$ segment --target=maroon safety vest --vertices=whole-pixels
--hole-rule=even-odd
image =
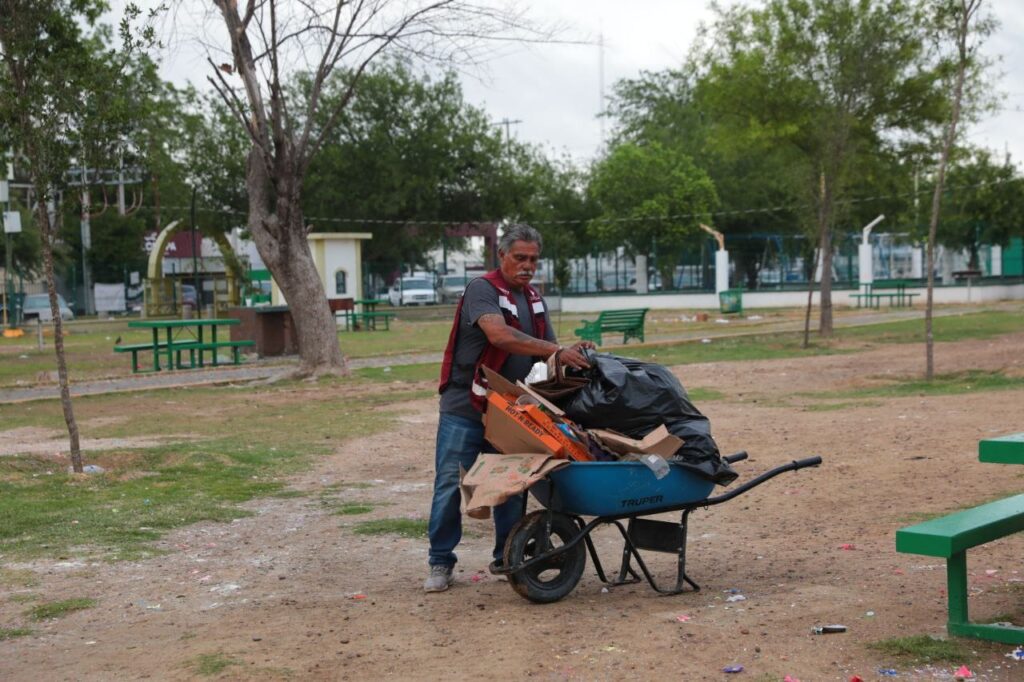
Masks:
[[[499,373],[510,353],[487,342],[476,363],[473,380],[470,387],[471,404],[482,413],[486,408],[487,381],[483,373],[483,366]],[[499,305],[509,326],[522,331],[517,304],[499,269],[480,277],[492,285],[498,292]],[[456,342],[461,319],[464,297],[459,300],[442,365],[439,387],[439,393],[443,392],[450,382]],[[544,306],[540,294],[529,285],[524,285],[524,291],[533,316],[533,337],[544,339],[546,332]]]

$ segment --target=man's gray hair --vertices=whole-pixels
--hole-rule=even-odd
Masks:
[[[543,246],[541,233],[538,230],[526,224],[513,224],[506,227],[500,239],[498,247],[500,252],[507,253],[515,241],[522,241],[536,243],[541,250]]]

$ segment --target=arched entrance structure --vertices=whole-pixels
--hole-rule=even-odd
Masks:
[[[163,273],[163,257],[174,234],[188,228],[179,219],[170,223],[160,231],[150,252],[147,269],[147,277],[144,289],[144,301],[145,313],[147,317],[178,315],[182,298],[179,280],[165,277]],[[224,234],[219,232],[201,233],[203,237],[211,237],[216,243],[225,263],[225,291],[215,288],[214,307],[218,310],[240,305],[240,292],[237,279],[241,276],[240,264],[230,243]]]

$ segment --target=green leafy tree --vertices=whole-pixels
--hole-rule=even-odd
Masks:
[[[661,273],[663,282],[668,285],[672,282],[677,254],[698,231],[700,224],[712,222],[709,217],[719,201],[711,178],[685,155],[656,142],[643,145],[631,143],[620,144],[595,166],[590,184],[590,191],[598,207],[599,215],[589,223],[589,233],[603,245],[624,244],[629,255],[645,257],[652,253],[656,254],[655,266]]]
[[[766,263],[765,241],[769,236],[792,234],[799,227],[791,209],[764,211],[755,209],[792,206],[800,201],[793,189],[800,161],[786,146],[751,145],[738,142],[731,126],[719,124],[708,112],[709,107],[704,101],[714,83],[701,78],[697,54],[690,57],[682,68],[642,74],[636,79],[623,80],[616,84],[608,115],[616,120],[615,142],[657,142],[687,155],[712,178],[720,201],[719,209],[714,217],[717,229],[725,235],[727,249],[748,289],[756,288],[760,271]]]
[[[926,255],[927,284],[925,320],[926,354],[926,380],[931,381],[934,376],[933,299],[935,261],[934,254],[941,211],[941,200],[945,184],[947,168],[956,145],[958,130],[962,117],[968,117],[980,107],[974,96],[987,62],[979,55],[979,48],[995,28],[995,20],[981,11],[983,0],[934,0],[934,36],[945,59],[943,63],[949,103],[948,116],[944,121],[932,200]]]
[[[526,198],[518,205],[518,220],[534,225],[541,233],[544,239],[543,256],[553,264],[554,284],[560,292],[568,287],[571,276],[571,259],[588,255],[592,240],[588,239],[587,226],[590,220],[597,216],[597,206],[587,191],[588,175],[568,158],[550,159],[537,149],[523,148],[527,159],[522,165],[519,181],[523,187],[521,196]]]
[[[375,237],[364,245],[364,256],[373,271],[383,275],[397,272],[400,266],[426,265],[423,254],[441,243],[445,227],[467,221],[493,221],[513,210],[521,183],[516,184],[515,159],[521,156],[519,145],[506,146],[483,110],[465,103],[458,80],[452,72],[435,79],[415,73],[406,61],[391,60],[363,74],[357,92],[338,118],[337,134],[328,141],[312,164],[305,185],[304,207],[308,215],[329,219],[323,222],[310,220],[316,230],[358,229],[372,232]],[[351,73],[339,73],[325,86],[322,96],[326,112],[334,109],[348,90]],[[388,222],[329,222],[334,215],[348,219],[363,217]]]
[[[93,28],[105,6],[97,0],[0,0],[0,135],[6,147],[16,150],[33,186],[32,208],[41,239],[43,263],[54,327],[54,343],[64,417],[68,429],[72,466],[77,473],[83,470],[79,433],[70,396],[63,341],[64,337],[55,284],[53,255],[58,226],[52,222],[48,204],[56,201],[76,158],[79,164],[103,160],[129,123],[123,116],[126,109],[119,94],[128,88],[120,82],[125,57],[106,46],[107,35]],[[132,6],[121,29],[126,53],[137,46],[131,32],[131,20],[140,16]]]
[[[708,86],[702,100],[712,118],[728,132],[735,144],[750,150],[781,148],[793,159],[802,179],[794,193],[812,208],[800,218],[803,224],[812,226],[822,259],[820,334],[828,336],[832,331],[831,272],[836,207],[848,196],[857,176],[858,158],[878,148],[884,137],[921,134],[945,111],[927,45],[926,17],[921,3],[910,0],[871,2],[864,0],[770,0],[761,8],[741,6],[719,11],[711,36],[705,81]]]
[[[942,197],[942,219],[937,234],[938,241],[948,247],[967,250],[970,254],[969,267],[979,270],[979,249],[982,244],[1008,244],[1011,237],[1024,235],[1024,179],[1008,156],[999,164],[988,150],[976,149],[967,159],[950,167],[947,177],[948,185]]]

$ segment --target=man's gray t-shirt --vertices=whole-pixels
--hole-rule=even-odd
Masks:
[[[486,335],[476,324],[483,314],[504,315],[499,304],[499,294],[496,288],[485,280],[478,278],[469,283],[464,293],[459,327],[456,339],[450,381],[440,398],[440,411],[478,420],[482,415],[471,404],[471,386],[477,361],[488,343]],[[500,371],[501,375],[513,382],[525,379],[535,361],[533,357],[513,354],[509,356]],[[523,332],[532,336],[534,331],[534,316],[524,291],[512,289],[512,295],[516,302],[519,322]],[[547,305],[544,301],[545,339],[554,342],[555,336],[548,316]]]

